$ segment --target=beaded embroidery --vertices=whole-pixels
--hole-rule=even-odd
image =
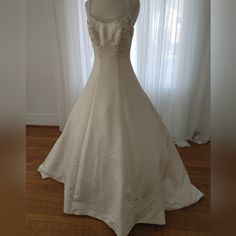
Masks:
[[[89,33],[93,46],[95,50],[101,49],[103,45],[102,46],[101,38],[103,37],[104,33],[102,29],[106,28],[107,27],[111,27],[112,31],[112,34],[111,45],[115,50],[115,52],[120,53],[129,53],[133,34],[133,26],[132,21],[128,12],[120,16],[109,19],[105,19],[101,17],[92,15],[90,11],[90,6],[86,5],[87,10],[88,22],[87,20],[88,25],[88,29]]]

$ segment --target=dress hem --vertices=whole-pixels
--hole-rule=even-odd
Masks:
[[[174,206],[170,204],[166,205],[164,210],[162,210],[156,214],[155,218],[153,217],[151,218],[145,217],[145,215],[138,220],[134,223],[131,224],[125,232],[122,232],[119,228],[119,224],[117,224],[115,220],[111,217],[110,216],[99,213],[80,203],[75,204],[78,206],[73,206],[73,201],[67,206],[64,205],[64,210],[62,211],[66,214],[77,215],[82,215],[91,217],[100,220],[113,230],[116,234],[118,236],[127,236],[132,229],[136,224],[149,224],[162,225],[166,225],[165,218],[165,211],[169,211],[176,210],[188,207],[196,203],[202,198],[203,198],[204,194],[195,187],[195,186],[191,184],[192,189],[195,197],[195,199],[189,203],[185,205],[178,205]],[[39,171],[43,179],[47,178],[51,178],[55,180],[64,184],[64,178],[53,175],[52,174],[45,171],[42,165],[40,165],[37,170],[38,171]]]
[[[100,220],[113,230],[116,234],[118,236],[127,236],[132,229],[136,224],[147,224],[164,225],[166,224],[165,219],[165,211],[161,211],[158,213],[157,214],[156,218],[160,217],[158,218],[160,219],[153,220],[155,219],[145,219],[145,216],[143,217],[139,220],[134,223],[130,224],[130,225],[128,228],[128,230],[121,232],[123,231],[119,230],[119,226],[116,222],[115,224],[115,220],[111,217],[107,215],[101,214],[87,207],[83,206],[81,204],[75,208],[78,208],[75,210],[71,210],[64,208],[64,213],[67,214],[82,216],[87,216]]]

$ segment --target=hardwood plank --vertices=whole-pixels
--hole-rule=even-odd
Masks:
[[[27,126],[26,131],[27,136],[26,140],[27,146],[27,169],[26,192],[26,224],[27,230],[26,235],[33,236],[115,236],[114,232],[106,225],[102,221],[86,216],[80,216],[70,215],[63,213],[64,189],[64,185],[51,179],[42,180],[37,168],[44,159],[61,133],[58,127],[46,126]],[[179,149],[180,154],[191,178],[192,183],[198,187],[205,195],[201,201],[190,207],[179,210],[166,212],[166,218],[167,224],[164,226],[160,226],[148,224],[137,224],[130,233],[130,236],[205,236],[210,235],[209,230],[210,194],[210,143],[201,145],[191,143],[191,147]]]

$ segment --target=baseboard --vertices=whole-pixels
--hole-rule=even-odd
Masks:
[[[58,126],[59,124],[59,118],[57,114],[50,114],[32,113],[27,113],[26,118],[26,125],[39,125],[54,126]]]

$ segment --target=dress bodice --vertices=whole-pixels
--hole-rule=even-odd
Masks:
[[[91,13],[91,1],[89,0],[86,2],[86,6],[88,29],[89,33],[92,43],[95,55],[99,57],[104,56],[116,56],[129,55],[130,51],[133,33],[134,29],[134,25],[136,18],[131,16],[129,9],[128,9],[127,13],[109,20],[96,16]]]

